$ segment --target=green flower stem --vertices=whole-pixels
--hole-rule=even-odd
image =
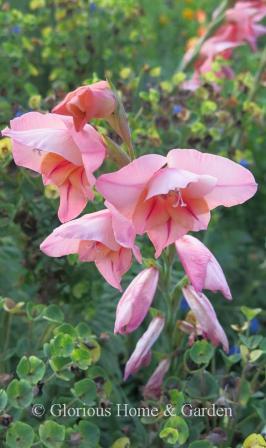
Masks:
[[[260,62],[259,67],[254,78],[253,85],[247,97],[247,101],[253,101],[257,93],[258,89],[260,86],[260,80],[264,72],[266,65],[266,48],[263,50]],[[242,133],[242,129],[237,130],[237,131],[233,137],[232,144],[232,148],[237,150],[239,146],[241,141]]]
[[[177,72],[181,72],[185,71],[190,64],[195,60],[198,55],[203,44],[207,39],[213,32],[221,23],[223,20],[225,16],[225,12],[227,8],[228,4],[228,0],[224,0],[221,4],[219,8],[219,12],[218,16],[213,19],[208,26],[205,34],[200,38],[193,51],[189,59],[187,60],[182,60],[177,70]]]
[[[257,72],[255,76],[253,85],[249,93],[248,97],[248,101],[252,101],[256,95],[258,89],[260,85],[260,81],[265,69],[266,65],[266,49],[265,47],[262,53],[259,67]]]
[[[10,337],[12,321],[12,314],[10,313],[6,313],[5,323],[4,328],[5,328],[4,335],[5,335],[4,340],[4,344],[3,351],[2,355],[3,363],[5,365],[7,372],[9,369],[9,360],[5,361],[4,359],[9,346]]]

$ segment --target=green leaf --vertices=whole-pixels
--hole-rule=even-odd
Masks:
[[[50,365],[52,369],[57,375],[59,377],[66,381],[69,381],[73,376],[73,375],[67,368],[71,363],[71,358],[59,357],[52,357],[49,362]]]
[[[15,379],[8,385],[7,392],[9,403],[10,405],[16,408],[24,408],[28,407],[31,403],[33,398],[32,386],[31,385],[28,381],[24,380],[19,380]]]
[[[165,442],[169,444],[174,445],[178,442],[179,434],[177,430],[173,428],[167,427],[160,431],[159,436],[160,438],[165,440]]]
[[[63,324],[59,326],[54,329],[54,333],[55,335],[62,334],[67,334],[73,337],[73,338],[77,337],[77,333],[75,329],[72,325],[65,323],[63,323]]]
[[[72,361],[82,370],[86,370],[87,369],[90,364],[91,366],[92,360],[90,350],[89,350],[86,348],[81,347],[73,350],[71,357]]]
[[[130,448],[130,441],[128,437],[122,437],[118,439],[111,445],[111,448]]]
[[[74,387],[75,388],[71,390],[73,394],[74,395],[81,400],[83,404],[85,404],[89,405],[93,404],[95,399],[97,395],[97,391],[95,383],[91,380],[86,378],[82,380],[75,383]]]
[[[64,315],[60,308],[56,305],[52,304],[53,305],[49,305],[43,314],[43,318],[51,322],[60,323],[64,320]]]
[[[239,336],[240,339],[243,343],[245,345],[251,350],[252,350],[258,347],[258,345],[262,342],[263,338],[264,337],[260,335],[256,335],[248,337],[241,334]]]
[[[263,349],[264,354],[266,351],[266,337],[263,337],[263,338],[260,343],[259,347],[262,351]]]
[[[29,448],[32,446],[34,439],[34,432],[32,428],[27,424],[17,421],[19,422],[12,423],[8,429],[6,437],[6,442],[8,447],[13,448]]]
[[[242,406],[245,406],[248,402],[251,396],[250,383],[246,380],[245,380],[240,383],[239,396],[239,401]]]
[[[250,321],[254,318],[259,314],[261,313],[262,309],[260,308],[255,308],[253,309],[246,306],[241,306],[240,310],[244,315],[248,321]]]
[[[74,342],[73,337],[68,334],[59,333],[51,342],[51,351],[53,356],[67,357],[70,356],[74,348]]]
[[[0,390],[0,412],[4,410],[7,404],[8,398],[6,393],[5,390],[1,389]]]
[[[193,374],[186,384],[186,391],[190,397],[194,398],[198,398],[211,399],[216,398],[219,394],[219,386],[215,377],[206,371],[200,371]]]
[[[85,339],[91,336],[92,333],[90,328],[87,324],[82,322],[77,325],[75,329],[79,338]]]
[[[190,357],[194,363],[199,364],[204,364],[208,365],[214,354],[214,349],[212,345],[208,342],[206,340],[202,340],[194,343],[189,352]]]
[[[79,424],[78,428],[81,435],[81,443],[78,448],[97,448],[99,443],[100,435],[100,431],[98,427],[94,424],[90,422],[85,421],[81,421]]]
[[[210,442],[206,441],[195,441],[191,443],[188,448],[213,448],[213,446]]]
[[[181,417],[177,416],[174,416],[169,418],[166,422],[164,426],[164,428],[173,428],[177,430],[178,432],[178,443],[180,444],[184,444],[188,438],[189,436],[189,429],[187,424],[185,420]]]
[[[176,409],[176,414],[180,414],[182,405],[183,405],[185,400],[184,395],[182,392],[177,390],[178,389],[174,389],[169,391],[171,403],[172,403],[175,405]]]
[[[261,350],[257,350],[259,349],[255,350],[254,350],[250,352],[249,358],[251,363],[256,362],[261,356],[264,352]]]
[[[32,321],[36,321],[41,318],[43,314],[46,307],[44,305],[40,304],[33,304],[32,302],[28,302],[26,306],[26,310],[28,319]]]
[[[56,422],[50,420],[46,420],[44,424],[40,425],[39,429],[39,433],[40,439],[43,444],[46,448],[61,448],[65,439],[65,427],[56,423]]]
[[[18,376],[22,379],[27,380],[32,384],[36,384],[42,379],[44,375],[46,370],[44,362],[40,359],[34,356],[30,356],[30,357],[23,356],[20,361],[17,367],[16,371]]]

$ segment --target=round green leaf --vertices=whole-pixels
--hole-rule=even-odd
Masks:
[[[55,328],[54,333],[56,335],[61,334],[59,333],[67,334],[73,337],[76,337],[77,335],[77,333],[75,329],[72,325],[65,323],[63,323],[63,324]]]
[[[71,354],[74,348],[74,344],[73,337],[68,334],[59,333],[51,342],[51,347],[53,356],[67,357]]]
[[[65,427],[53,421],[49,420],[47,420],[44,424],[40,425],[39,429],[39,433],[40,439],[43,444],[46,448],[61,448],[65,439]]]
[[[111,448],[130,448],[130,441],[128,437],[122,437],[118,439],[111,445]]]
[[[10,405],[16,408],[24,408],[28,407],[31,403],[33,398],[33,393],[31,384],[27,381],[22,379],[23,380],[20,380],[14,379],[9,385],[7,389],[7,393],[9,402]]]
[[[84,347],[82,347],[74,349],[71,355],[72,361],[82,370],[86,370],[91,363],[92,363],[91,354],[90,350]]]
[[[44,362],[40,359],[34,356],[30,356],[30,357],[23,356],[20,361],[17,367],[16,371],[18,376],[22,379],[27,380],[32,384],[36,384],[42,379],[44,375],[46,370]]]
[[[181,417],[177,416],[174,416],[169,418],[166,422],[164,426],[164,428],[173,428],[177,430],[178,432],[178,438],[177,440],[179,444],[183,444],[185,443],[189,436],[189,429],[187,424],[185,420]]]
[[[44,310],[43,318],[51,322],[60,323],[64,320],[64,315],[60,308],[56,305],[52,305],[49,305],[45,311]]]
[[[74,389],[72,389],[72,393],[84,403],[82,404],[92,405],[97,395],[97,391],[95,383],[92,380],[88,379],[84,379],[74,384]]]
[[[165,440],[165,442],[169,444],[174,445],[178,442],[179,435],[178,430],[177,430],[173,428],[167,427],[163,429],[162,429],[159,434],[159,437]]]
[[[209,364],[209,363],[212,358],[214,354],[214,349],[212,345],[208,342],[206,340],[202,340],[194,343],[189,352],[190,357],[194,363],[199,364]]]
[[[100,437],[100,431],[98,427],[92,423],[82,420],[79,424],[78,428],[81,436],[81,443],[78,448],[94,448],[98,447],[98,445]]]
[[[195,372],[187,382],[186,387],[186,391],[189,396],[193,398],[197,398],[212,399],[218,396],[219,392],[219,386],[214,376],[209,373],[210,372],[205,371]]]
[[[27,424],[17,421],[19,422],[12,423],[8,429],[6,436],[6,442],[8,447],[13,448],[29,448],[32,446],[34,439],[34,432],[32,428]]]
[[[211,446],[210,442],[206,441],[196,441],[192,442],[189,446],[189,448],[212,448],[212,444]]]

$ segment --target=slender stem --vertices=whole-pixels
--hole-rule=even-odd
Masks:
[[[204,35],[199,39],[192,52],[189,58],[187,59],[183,58],[180,65],[179,66],[177,71],[180,72],[185,71],[189,65],[193,62],[198,55],[203,44],[206,40],[221,23],[223,20],[225,16],[225,11],[228,5],[228,0],[224,0],[221,4],[218,15],[210,22]]]
[[[257,72],[255,76],[253,86],[249,93],[248,98],[249,101],[252,101],[254,98],[257,92],[260,82],[260,80],[264,72],[266,64],[266,48],[264,48],[264,50],[262,53],[262,54],[259,67]]]

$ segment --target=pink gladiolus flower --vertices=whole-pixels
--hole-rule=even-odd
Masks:
[[[166,157],[158,155],[148,155],[140,157],[118,171],[100,176],[97,180],[96,187],[101,194],[106,198],[106,206],[117,209],[121,215],[132,221],[137,234],[147,233],[156,250],[156,257],[159,257],[163,249],[190,231],[199,231],[207,228],[210,218],[210,211],[218,206],[223,205],[227,207],[243,203],[255,194],[257,186],[252,173],[240,165],[223,157],[210,154],[205,154],[193,149],[172,149]]]
[[[85,207],[88,201],[94,198],[92,187],[96,181],[92,173],[99,168],[105,158],[105,147],[101,137],[92,126],[86,125],[82,132],[76,133],[71,118],[54,114],[44,114],[37,112],[31,112],[10,121],[11,129],[7,128],[3,130],[2,134],[12,138],[13,144],[13,156],[16,164],[35,171],[42,174],[44,184],[54,184],[58,187],[60,194],[60,204],[58,212],[58,216],[61,222],[66,222],[78,216]]]
[[[261,0],[253,0],[249,1],[240,1],[235,4],[233,8],[228,9],[226,13],[226,17],[231,34],[231,40],[237,42],[245,42],[245,41],[249,44],[253,51],[256,51],[257,47],[256,42],[258,37],[266,34],[266,27],[257,23],[261,20],[266,16],[266,5],[265,1]]]
[[[163,329],[165,321],[163,317],[158,316],[151,321],[147,330],[138,341],[134,351],[128,361],[125,368],[124,379],[125,381],[131,375],[136,373],[141,367],[146,366],[150,363],[151,357],[151,349],[154,344],[158,338],[160,334]]]
[[[42,243],[40,247],[45,254],[54,257],[59,257],[70,254],[78,254],[80,261],[87,262],[94,261],[98,270],[109,284],[116,288],[121,289],[120,283],[122,275],[129,270],[131,264],[133,252],[138,261],[141,262],[141,256],[139,250],[130,237],[126,243],[125,238],[122,245],[117,242],[113,228],[112,215],[109,210],[101,210],[101,211],[85,215],[80,218],[64,224],[55,229]]]
[[[231,293],[222,269],[217,260],[205,245],[195,237],[188,235],[186,235],[176,241],[175,244],[180,260],[189,279],[194,288],[197,292],[201,292],[204,289],[208,289],[214,292],[221,291],[224,296],[228,299],[232,299]]]
[[[140,272],[130,284],[124,293],[118,304],[116,314],[116,319],[114,333],[127,334],[132,332],[139,327],[143,321],[152,303],[156,290],[159,278],[159,270],[153,267],[150,267]]]
[[[145,398],[145,399],[150,398],[160,398],[161,392],[161,388],[165,374],[168,372],[170,365],[170,360],[168,359],[162,359],[156,369],[148,381],[143,390],[143,394]]]
[[[203,337],[210,340],[214,346],[222,345],[225,352],[228,352],[229,348],[229,345],[227,337],[224,331],[217,318],[215,311],[213,307],[207,298],[203,293],[197,293],[193,287],[194,286],[188,286],[182,289],[185,298],[192,311],[196,318],[198,326],[197,334],[201,333]],[[188,328],[184,330],[187,332]]]
[[[205,73],[209,72],[213,70],[212,66],[218,56],[225,59],[231,59],[233,49],[246,43],[247,42],[254,52],[257,47],[256,43],[258,37],[266,34],[266,27],[257,23],[265,17],[266,13],[266,5],[264,0],[251,0],[249,1],[240,1],[235,4],[234,7],[227,10],[225,23],[217,29],[213,36],[206,40],[201,47],[199,55],[195,63],[195,72],[192,79],[183,83],[183,89],[195,91],[200,86],[201,82],[200,76]],[[230,67],[224,65],[216,75],[219,79],[223,77],[233,79],[234,73]],[[194,48],[188,50],[184,57],[185,62],[190,61]]]
[[[53,108],[53,113],[72,116],[76,130],[79,131],[84,127],[86,123],[94,118],[105,118],[110,116],[115,110],[116,102],[114,94],[106,81],[100,81],[90,85],[78,87],[77,89],[67,94],[63,101]]]

